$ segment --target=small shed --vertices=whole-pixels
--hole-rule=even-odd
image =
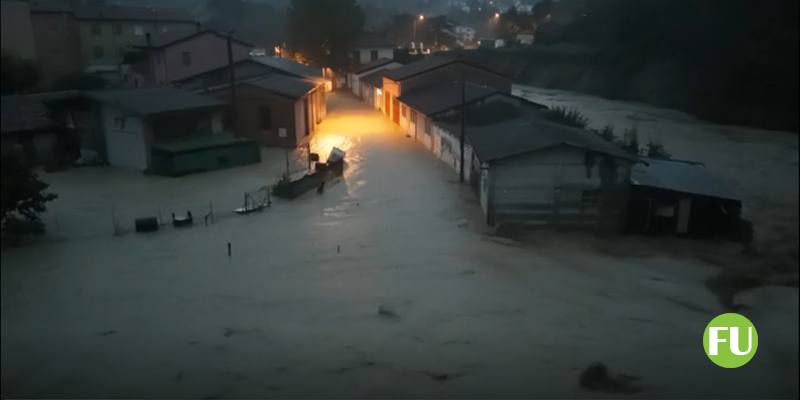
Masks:
[[[633,232],[657,234],[674,234],[698,237],[736,234],[740,225],[742,203],[729,187],[711,175],[701,163],[687,161],[647,158],[643,158],[631,171],[631,193],[629,205],[628,229]]]
[[[234,137],[209,135],[200,137],[191,138],[170,142],[165,142],[154,144],[151,149],[151,155],[150,172],[160,175],[176,176],[240,165],[254,164],[260,162],[260,154],[257,146],[253,145],[252,141]]]

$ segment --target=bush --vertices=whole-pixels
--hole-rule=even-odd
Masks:
[[[0,191],[2,195],[2,217],[1,222],[3,235],[41,233],[45,230],[39,215],[46,210],[45,203],[56,199],[57,195],[45,191],[49,185],[39,179],[38,175],[28,165],[24,163],[19,155],[13,152],[2,155],[2,178],[0,182]]]

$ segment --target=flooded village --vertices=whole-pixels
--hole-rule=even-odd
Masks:
[[[621,398],[784,398],[798,395],[798,113],[759,104],[722,118],[706,101],[740,101],[739,91],[722,100],[708,88],[689,90],[698,104],[683,102],[678,89],[650,81],[650,68],[630,79],[628,92],[612,95],[591,81],[616,74],[602,45],[578,40],[583,30],[597,37],[593,17],[626,1],[446,1],[404,6],[371,1],[169,1],[169,6],[143,2],[3,0],[2,179],[2,396],[12,398]],[[710,320],[732,313],[744,316],[757,330],[757,353],[741,368],[722,368],[707,349]],[[773,50],[794,37],[795,46],[786,63],[797,62],[796,22],[789,34],[776,28],[758,44]],[[754,14],[754,24],[792,5],[774,0]],[[669,2],[655,1],[630,13],[670,10]],[[704,19],[712,9],[697,5],[684,12]],[[738,9],[719,13],[734,22]]]

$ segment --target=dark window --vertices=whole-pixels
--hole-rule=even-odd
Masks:
[[[429,134],[431,130],[430,121],[430,119],[424,118],[424,131]]]
[[[403,118],[407,118],[407,107],[405,105],[401,105],[401,114]]]
[[[359,62],[360,58],[360,51],[356,50],[357,51],[353,51],[353,57],[356,62]]]
[[[371,50],[370,54],[371,60],[372,61],[374,61],[378,59],[378,51],[376,50]]]
[[[93,24],[91,27],[91,33],[94,35],[100,35],[101,33],[101,25],[99,24]]]
[[[190,66],[191,64],[191,53],[189,52],[182,52],[182,64],[185,66]]]
[[[115,23],[113,27],[113,31],[115,35],[119,35],[122,34],[122,25],[118,23]]]
[[[259,114],[260,128],[265,130],[270,129],[272,125],[271,116],[271,109],[266,106],[260,106],[258,110]]]
[[[93,51],[94,57],[97,58],[103,58],[104,56],[104,50],[102,46],[94,46]]]
[[[416,111],[412,109],[410,114],[410,118],[411,122],[416,123],[417,119],[417,113]]]

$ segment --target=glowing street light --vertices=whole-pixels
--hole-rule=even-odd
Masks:
[[[500,17],[500,13],[496,12],[494,15],[495,20],[496,19],[499,19]]]
[[[416,41],[416,33],[417,25],[418,21],[420,23],[424,21],[424,15],[420,14],[416,20],[414,20],[413,26],[412,43],[415,43]]]

